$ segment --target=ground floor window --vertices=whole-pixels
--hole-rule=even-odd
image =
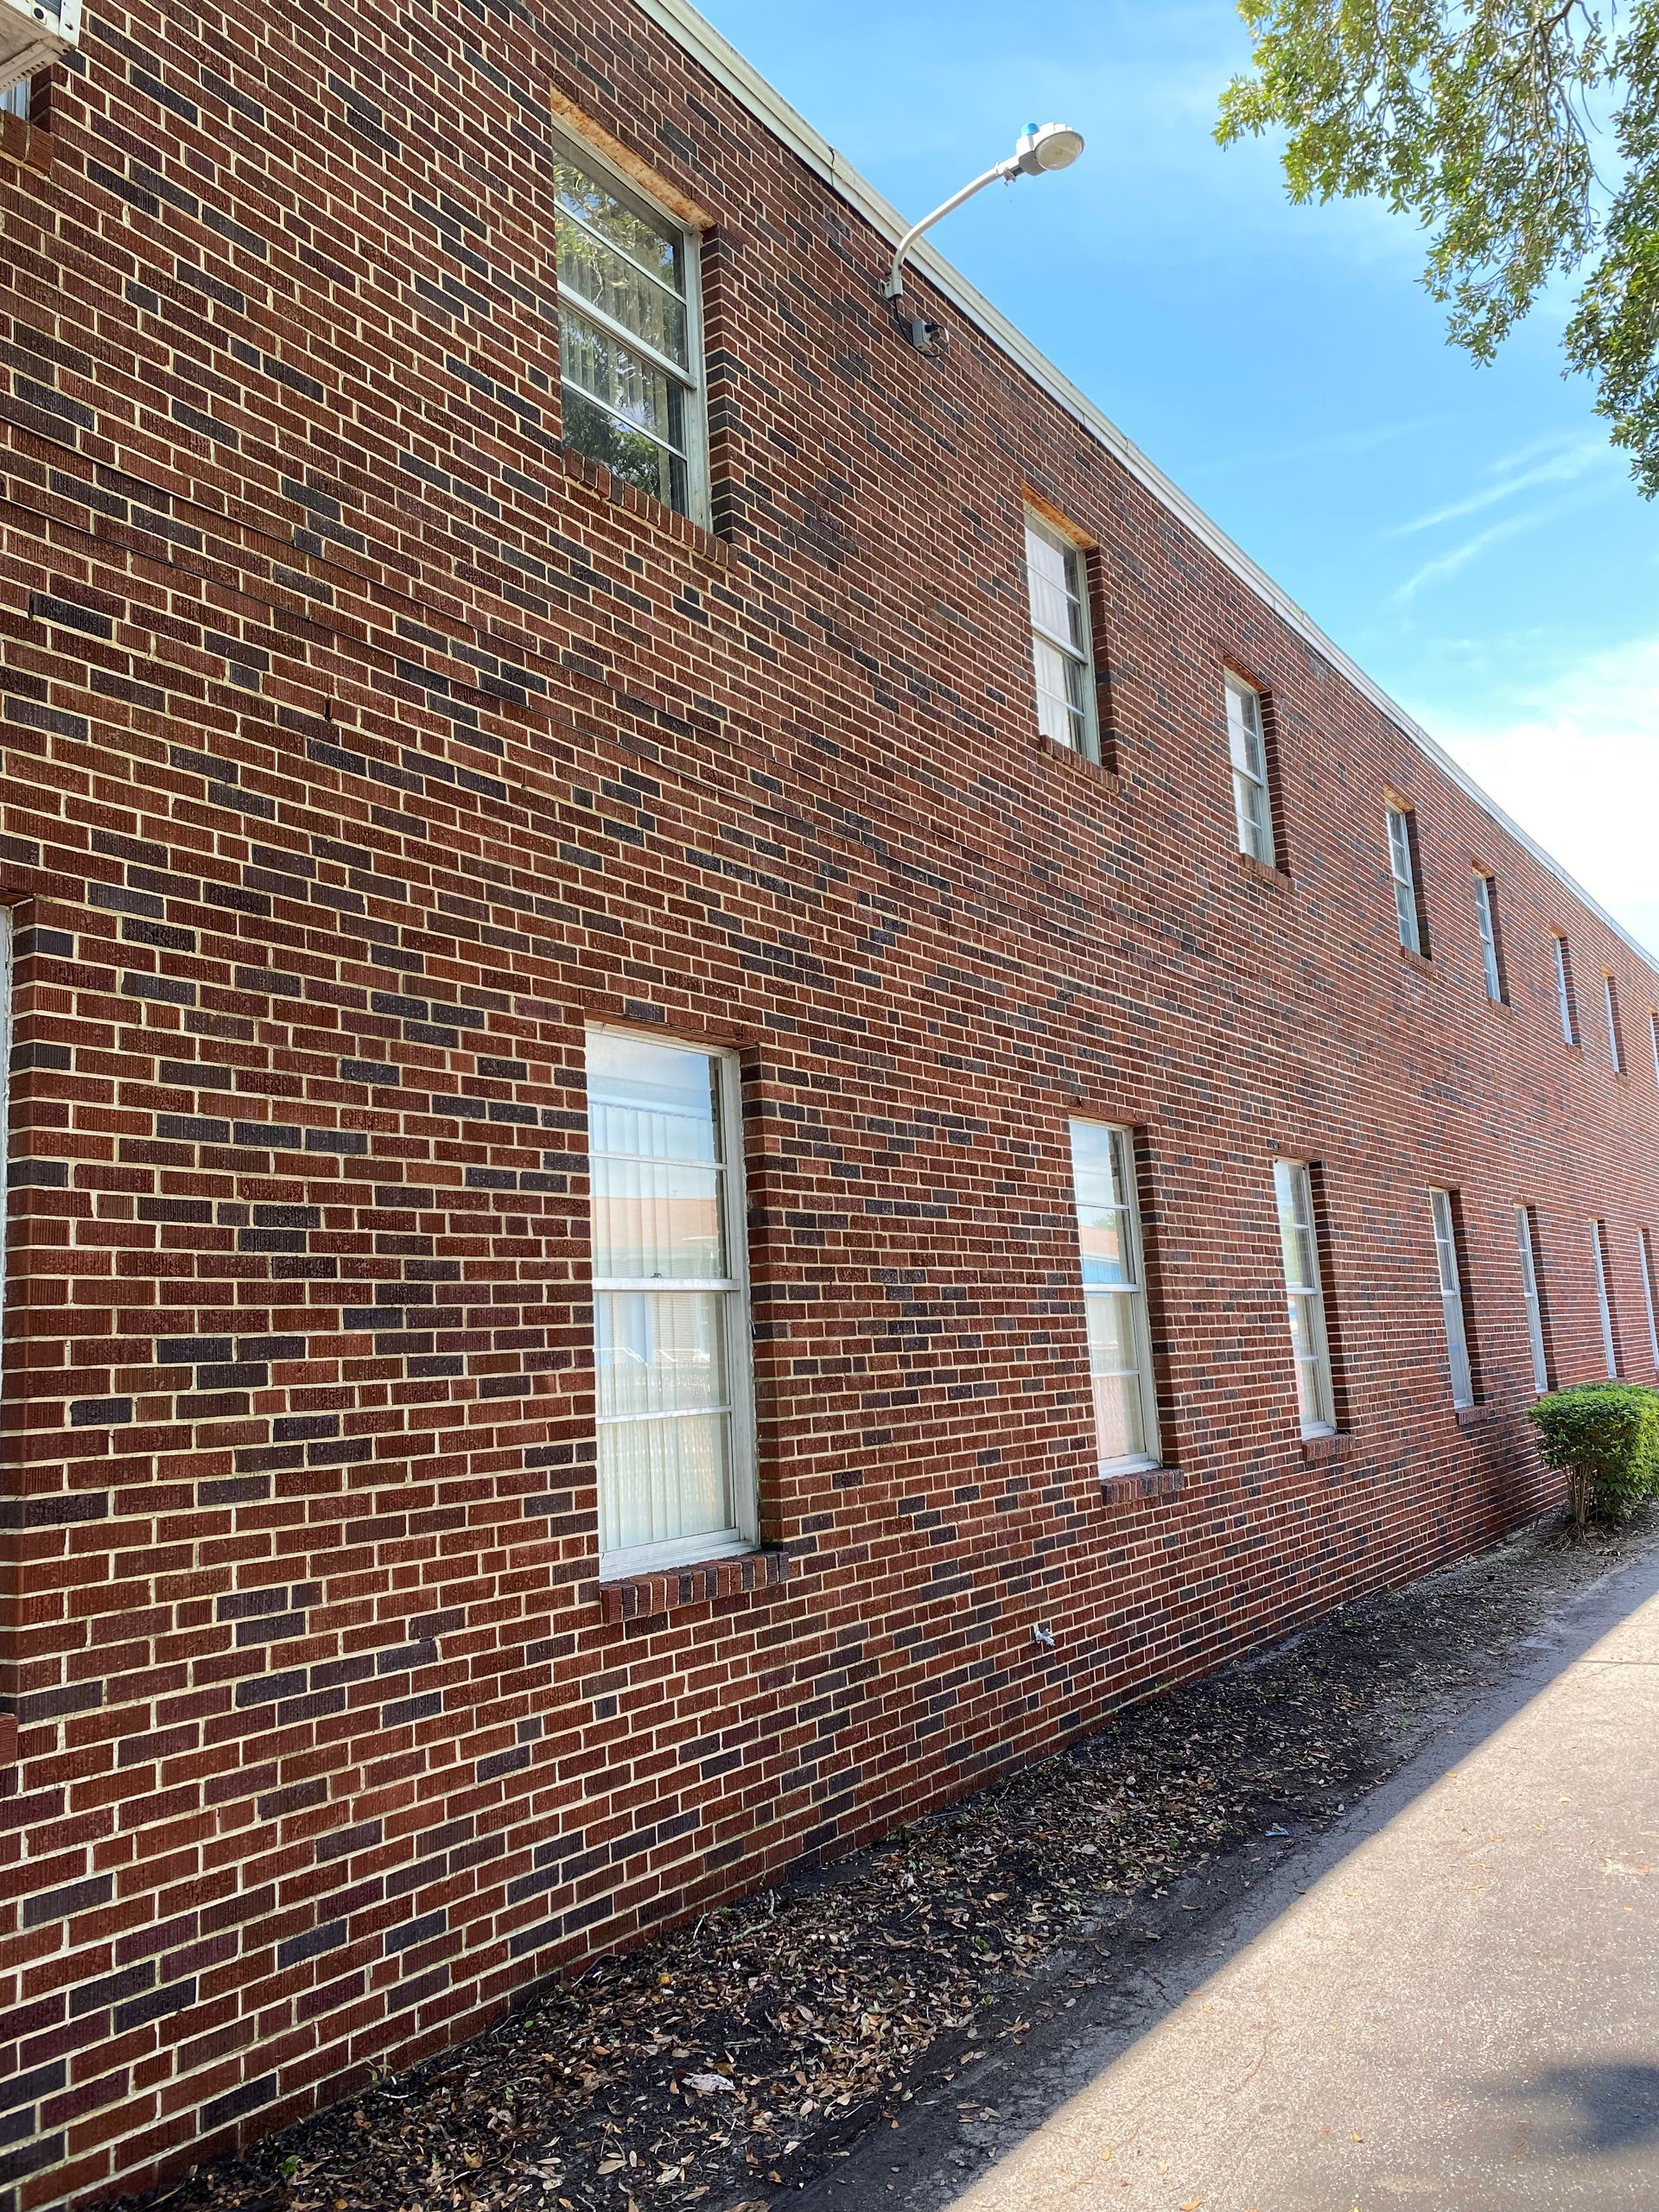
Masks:
[[[603,1574],[640,1572],[747,1548],[757,1536],[738,1071],[734,1056],[617,1031],[593,1029],[588,1040],[600,1551]]]
[[[1130,1130],[1111,1125],[1075,1120],[1071,1125],[1071,1160],[1098,1456],[1103,1474],[1155,1466],[1160,1459],[1156,1395],[1153,1372],[1134,1141]]]
[[[1330,1435],[1335,1429],[1334,1395],[1309,1167],[1300,1160],[1280,1160],[1274,1162],[1274,1186],[1301,1426],[1304,1436]]]

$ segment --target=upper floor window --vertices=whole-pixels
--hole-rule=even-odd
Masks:
[[[1570,1046],[1577,1046],[1580,1040],[1576,999],[1573,976],[1570,949],[1565,938],[1557,933],[1553,938],[1559,1014],[1564,1041]]]
[[[1440,1298],[1448,1355],[1452,1402],[1459,1408],[1471,1406],[1475,1401],[1467,1314],[1458,1252],[1457,1222],[1453,1192],[1434,1187],[1430,1194]]]
[[[1274,1187],[1302,1433],[1306,1437],[1332,1434],[1335,1427],[1335,1402],[1313,1197],[1308,1166],[1300,1161],[1281,1160],[1274,1162]]]
[[[1545,1329],[1536,1224],[1530,1207],[1520,1204],[1515,1208],[1517,1251],[1522,1279],[1524,1310],[1535,1390],[1541,1395],[1550,1388],[1550,1364]]]
[[[1624,1071],[1624,1058],[1621,1022],[1615,977],[1604,972],[1604,1000],[1611,1063],[1614,1072],[1621,1075]]]
[[[1427,955],[1427,935],[1421,916],[1415,856],[1414,818],[1409,810],[1390,803],[1387,808],[1389,849],[1399,938],[1402,949],[1419,955]]]
[[[1599,1313],[1606,1372],[1609,1379],[1618,1379],[1620,1370],[1618,1331],[1606,1252],[1605,1223],[1594,1217],[1589,1223]]]
[[[18,83],[0,92],[0,115],[10,115],[20,120],[28,121],[30,109],[29,78],[25,78]]]
[[[1484,976],[1487,995],[1493,1003],[1503,1003],[1506,997],[1500,951],[1497,909],[1497,889],[1495,879],[1478,871],[1474,877],[1476,909],[1482,954]]]
[[[1083,552],[1029,510],[1025,517],[1026,563],[1039,732],[1050,740],[1092,759],[1099,756],[1086,566]]]
[[[1100,1470],[1106,1474],[1159,1465],[1160,1452],[1133,1135],[1125,1128],[1074,1120],[1070,1130],[1075,1208],[1080,1251],[1091,1385]]]
[[[1227,719],[1239,845],[1241,851],[1271,867],[1276,860],[1261,693],[1230,671],[1225,677]]]
[[[613,1576],[747,1549],[757,1537],[749,1323],[737,1065],[733,1056],[616,1031],[590,1030],[587,1046],[601,1573]]]
[[[563,442],[639,490],[700,520],[706,505],[702,363],[696,236],[653,207],[589,152],[560,145],[554,153]]]
[[[1659,1083],[1659,1011],[1650,1008],[1648,1014],[1650,1043],[1655,1071],[1656,1081]]]

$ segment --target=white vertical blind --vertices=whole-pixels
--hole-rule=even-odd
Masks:
[[[1618,1350],[1610,1283],[1608,1276],[1604,1224],[1600,1220],[1592,1218],[1589,1224],[1591,1236],[1599,1311],[1606,1371],[1609,1379],[1617,1379],[1619,1372]]]
[[[1457,1253],[1453,1213],[1449,1192],[1432,1188],[1430,1193],[1440,1295],[1448,1353],[1453,1405],[1463,1408],[1474,1404],[1471,1370]]]
[[[1274,1162],[1274,1189],[1301,1427],[1305,1437],[1334,1433],[1334,1400],[1325,1308],[1309,1173],[1305,1162],[1281,1159]]]
[[[747,1413],[747,1325],[740,1165],[731,1154],[735,1067],[727,1056],[596,1029],[587,1041],[601,1569],[613,1572],[741,1548],[754,1539]]]
[[[1390,866],[1400,944],[1403,949],[1421,954],[1422,947],[1408,817],[1399,808],[1390,804],[1386,810]]]
[[[1570,952],[1566,940],[1559,935],[1553,938],[1560,1018],[1564,1041],[1570,1046],[1578,1043],[1576,1009],[1572,982]]]
[[[1059,744],[1094,758],[1098,750],[1095,719],[1090,628],[1084,561],[1081,552],[1029,512],[1026,518],[1026,567],[1031,621],[1039,732]]]
[[[1491,1001],[1502,1003],[1504,995],[1497,949],[1492,880],[1478,872],[1475,877],[1475,895],[1484,979],[1487,995]]]
[[[1230,671],[1225,679],[1229,740],[1240,850],[1272,867],[1276,860],[1267,769],[1260,694]]]
[[[1659,1275],[1656,1275],[1656,1262],[1653,1235],[1648,1228],[1643,1227],[1638,1231],[1638,1250],[1642,1270],[1650,1349],[1655,1367],[1659,1370]]]
[[[1142,1259],[1133,1141],[1128,1129],[1076,1120],[1071,1125],[1074,1199],[1080,1250],[1091,1383],[1101,1471],[1157,1465],[1160,1452]]]
[[[1614,1073],[1624,1073],[1623,1044],[1615,978],[1611,975],[1604,974],[1604,1001],[1611,1062]]]
[[[1522,1279],[1525,1314],[1535,1390],[1541,1394],[1549,1388],[1547,1351],[1542,1325],[1541,1306],[1538,1282],[1538,1261],[1535,1228],[1529,1207],[1519,1205],[1515,1208],[1517,1251]]]

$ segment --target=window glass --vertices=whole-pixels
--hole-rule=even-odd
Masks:
[[[700,435],[700,364],[695,358],[693,256],[688,235],[575,152],[560,151],[554,161],[564,442],[650,495],[686,512],[692,507],[696,442]]]
[[[1539,1264],[1535,1229],[1530,1209],[1523,1205],[1516,1206],[1516,1243],[1522,1278],[1523,1301],[1535,1390],[1542,1393],[1549,1389],[1548,1363],[1539,1286]]]
[[[1386,809],[1389,855],[1400,944],[1403,949],[1418,953],[1423,952],[1408,814],[1391,804]]]
[[[1644,1226],[1638,1232],[1638,1255],[1642,1271],[1650,1351],[1656,1369],[1659,1369],[1659,1274],[1656,1274],[1655,1241],[1651,1231]]]
[[[1598,1306],[1606,1373],[1610,1379],[1617,1379],[1620,1371],[1611,1290],[1608,1272],[1604,1223],[1594,1218],[1589,1223]]]
[[[1452,1393],[1454,1404],[1461,1408],[1473,1404],[1474,1397],[1465,1307],[1456,1247],[1455,1220],[1450,1192],[1435,1188],[1430,1193],[1440,1296],[1448,1353]]]
[[[1614,1073],[1622,1073],[1624,1070],[1623,1043],[1616,982],[1612,976],[1604,974],[1605,1009],[1611,1062]]]
[[[1572,977],[1570,950],[1566,940],[1558,935],[1553,938],[1558,996],[1558,1009],[1564,1041],[1570,1046],[1578,1043],[1577,1012]]]
[[[741,1268],[733,1261],[743,1232],[739,1172],[727,1155],[734,1065],[727,1057],[611,1032],[591,1032],[588,1052],[600,1539],[604,1572],[712,1554],[753,1541],[752,1471],[747,1465],[747,1299]]]
[[[1504,992],[1497,945],[1495,904],[1495,888],[1492,880],[1478,873],[1475,878],[1476,905],[1485,986],[1488,998],[1494,1002],[1503,1002]]]
[[[1274,1189],[1300,1420],[1304,1436],[1329,1434],[1334,1428],[1334,1399],[1310,1176],[1306,1163],[1282,1160],[1274,1162]]]
[[[1134,1145],[1129,1131],[1109,1125],[1073,1121],[1071,1126],[1073,1192],[1080,1251],[1089,1357],[1099,1462],[1103,1471],[1158,1464],[1160,1447],[1146,1293],[1142,1274]]]
[[[1260,694],[1253,688],[1229,672],[1225,683],[1230,747],[1240,849],[1270,866],[1274,864],[1275,854]]]
[[[1093,698],[1093,675],[1084,559],[1078,550],[1029,512],[1026,518],[1026,563],[1039,732],[1058,743],[1092,757],[1098,753]]]

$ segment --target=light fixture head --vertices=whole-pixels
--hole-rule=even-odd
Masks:
[[[1084,139],[1076,129],[1056,122],[1028,124],[1016,143],[1015,158],[1021,174],[1034,175],[1065,168],[1084,151]]]

